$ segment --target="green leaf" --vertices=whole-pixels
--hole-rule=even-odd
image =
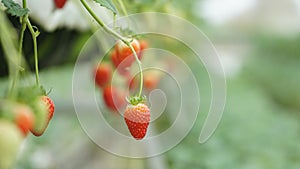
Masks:
[[[113,12],[115,14],[117,14],[117,12],[116,8],[112,2],[111,0],[93,0],[98,3],[102,6]]]
[[[7,9],[7,11],[10,15],[15,16],[16,16],[20,17],[25,15],[28,14],[29,10],[30,9],[24,8],[23,8],[18,4],[16,3],[12,0],[2,0],[2,2]]]

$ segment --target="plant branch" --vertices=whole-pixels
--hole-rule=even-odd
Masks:
[[[120,4],[122,11],[127,18],[128,16],[128,14],[124,4],[122,0],[118,0],[119,5]]]
[[[136,52],[131,44],[127,39],[116,32],[112,29],[110,28],[100,20],[100,19],[93,11],[90,7],[85,0],[80,0],[82,4],[89,13],[103,29],[108,33],[112,35],[126,44],[131,50],[132,51],[136,61],[139,67],[140,75],[141,78],[140,83],[140,88],[139,92],[138,97],[141,97],[143,86],[143,72],[141,63],[137,56]]]
[[[32,25],[31,24],[29,19],[27,18],[26,20],[26,24],[32,36],[33,41],[34,53],[35,68],[36,84],[39,88],[40,84],[39,79],[39,74],[38,59],[37,43],[37,38],[39,34],[39,31],[35,31]]]

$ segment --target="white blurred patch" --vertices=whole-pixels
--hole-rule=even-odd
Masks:
[[[300,0],[293,0],[297,8],[298,12],[299,14],[300,12]]]
[[[95,22],[93,22],[92,18],[83,7],[80,3],[81,2],[77,1],[68,0],[63,9],[55,9],[54,5],[53,0],[29,0],[28,3],[28,7],[30,11],[30,17],[40,25],[47,31],[54,31],[55,29],[63,27],[71,29],[81,30],[85,30],[90,29]],[[111,12],[102,7],[98,4],[92,1],[88,1],[89,5],[99,17],[106,23],[111,22],[113,15]],[[17,0],[20,5],[22,0]]]
[[[221,61],[222,64],[225,71],[226,76],[229,77],[235,76],[240,70],[242,65],[241,60],[238,56],[235,56],[235,54],[231,52],[227,51],[228,52],[223,51],[225,52],[222,52],[222,56],[220,57]]]
[[[207,0],[203,1],[199,1],[198,5],[196,5],[194,10],[196,14],[196,16],[203,17],[209,21],[215,24],[221,24],[236,17],[241,14],[255,6],[256,2],[256,0]]]

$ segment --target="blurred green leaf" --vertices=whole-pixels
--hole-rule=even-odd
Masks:
[[[23,8],[18,4],[16,3],[12,0],[2,0],[2,2],[7,9],[7,11],[10,15],[15,16],[16,16],[20,17],[25,15],[29,13],[29,9],[27,8]]]
[[[117,14],[117,11],[114,5],[111,0],[93,0],[98,3],[102,6],[113,12],[115,14]]]

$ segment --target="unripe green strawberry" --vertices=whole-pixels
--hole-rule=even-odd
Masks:
[[[30,105],[35,115],[35,123],[31,131],[35,136],[41,136],[44,132],[47,127],[48,123],[48,109],[43,100],[41,99],[37,99],[32,102],[31,103]]]
[[[30,131],[36,136],[39,136],[43,134],[48,124],[48,108],[45,104],[41,97],[42,96],[46,93],[43,87],[42,86],[38,87],[34,86],[30,86],[28,87],[24,87],[19,89],[18,92],[18,101],[23,103],[31,107],[35,117],[35,121],[34,125]]]
[[[40,98],[47,110],[46,122],[43,127],[38,130],[32,130],[32,132],[35,136],[39,136],[43,135],[43,134],[47,128],[51,119],[52,119],[54,113],[55,107],[54,103],[50,97],[46,96],[41,96],[41,98]]]
[[[150,111],[148,107],[148,106],[143,103],[139,103],[136,105],[129,104],[126,108],[125,110],[124,117],[125,121],[130,132],[133,137],[138,140],[143,139],[145,136],[149,125],[150,119]]]
[[[41,98],[47,108],[48,112],[48,116],[46,117],[48,117],[48,121],[50,121],[52,118],[54,114],[55,107],[54,103],[50,97],[46,96],[41,96]]]
[[[1,119],[0,122],[0,168],[3,169],[9,169],[13,168],[20,145],[22,143],[23,137],[20,131],[17,126],[7,120]]]

